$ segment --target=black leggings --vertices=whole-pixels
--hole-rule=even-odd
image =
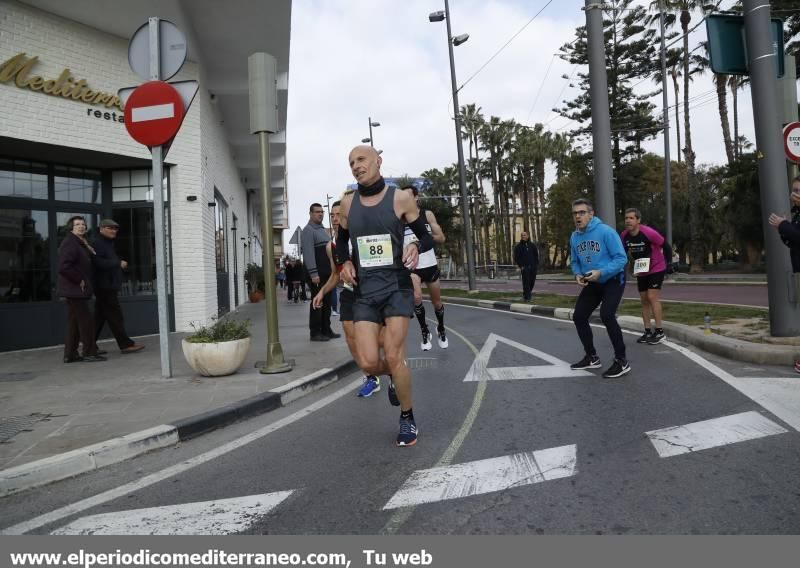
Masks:
[[[573,320],[586,354],[591,356],[596,354],[593,342],[593,335],[589,319],[596,308],[600,305],[600,316],[614,348],[615,358],[625,360],[626,354],[622,331],[616,319],[616,312],[625,290],[625,277],[623,272],[604,283],[590,283],[583,288],[576,301],[573,316]]]

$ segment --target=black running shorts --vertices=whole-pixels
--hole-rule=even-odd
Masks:
[[[637,277],[638,292],[645,292],[650,289],[661,289],[662,287],[665,275],[665,271],[659,272]]]
[[[414,270],[414,274],[418,276],[422,283],[429,283],[436,282],[440,277],[440,271],[438,265],[428,267]]]
[[[403,317],[414,318],[414,312],[413,289],[398,289],[393,291],[367,298],[360,297],[355,299],[353,306],[353,322],[367,321],[379,324],[383,324],[386,318],[393,317]]]
[[[354,292],[351,290],[343,287],[339,296],[339,317],[340,321],[353,321],[353,306],[355,299]]]

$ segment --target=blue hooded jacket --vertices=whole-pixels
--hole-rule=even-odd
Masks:
[[[598,283],[604,283],[621,273],[624,279],[624,268],[628,260],[622,241],[614,229],[602,222],[598,217],[594,217],[583,231],[575,230],[570,238],[571,252],[571,269],[576,276],[598,269],[601,273]]]

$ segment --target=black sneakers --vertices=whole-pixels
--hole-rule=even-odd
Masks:
[[[657,331],[651,334],[650,338],[645,342],[650,345],[655,345],[660,343],[666,339],[665,333],[663,331]]]
[[[637,343],[642,344],[648,343],[650,339],[653,335],[652,330],[648,329],[637,339]]]
[[[593,355],[591,356],[587,355],[577,363],[570,364],[570,368],[573,370],[579,370],[599,368],[601,367],[601,361],[597,355]]]
[[[615,359],[612,365],[602,374],[603,378],[617,378],[622,376],[630,372],[631,368],[629,364],[626,360]]]

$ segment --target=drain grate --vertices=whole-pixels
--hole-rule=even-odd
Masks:
[[[0,443],[5,443],[18,434],[25,431],[30,431],[32,426],[41,421],[50,418],[52,414],[43,414],[36,413],[24,416],[0,417]]]
[[[26,381],[34,379],[37,376],[32,372],[0,372],[0,382],[7,382]]]
[[[412,370],[431,369],[436,369],[439,367],[437,358],[407,358],[407,367]]]

